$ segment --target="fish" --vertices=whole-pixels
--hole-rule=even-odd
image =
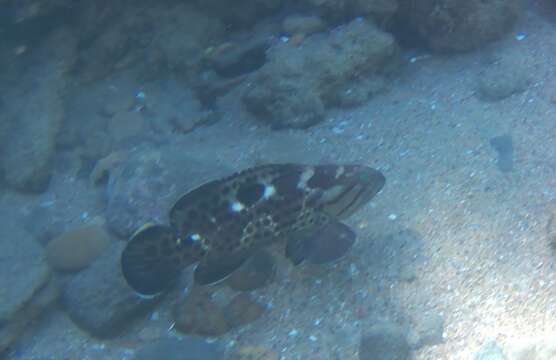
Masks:
[[[168,290],[177,280],[184,269],[197,263],[193,275],[195,284],[206,285],[217,283],[228,277],[258,250],[279,242],[285,242],[285,256],[296,265],[308,259],[317,259],[316,263],[332,260],[337,256],[318,255],[319,239],[314,234],[337,234],[336,240],[350,239],[348,226],[338,222],[346,219],[370,201],[385,185],[385,176],[378,170],[364,165],[350,164],[324,164],[312,165],[289,163],[271,163],[248,168],[223,178],[207,182],[181,196],[169,210],[169,224],[145,224],[136,231],[128,241],[121,255],[121,271],[128,284],[136,293],[146,296],[155,296]],[[327,250],[338,248],[341,253],[347,252],[352,242],[335,246],[326,245]]]

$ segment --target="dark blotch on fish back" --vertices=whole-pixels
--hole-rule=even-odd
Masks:
[[[325,166],[315,167],[315,174],[311,177],[307,183],[308,187],[314,189],[318,188],[324,190],[329,189],[337,183],[336,175],[337,169],[338,171],[338,166],[328,165],[330,166]]]
[[[242,185],[241,185],[237,193],[237,200],[244,205],[248,207],[253,205],[263,197],[265,190],[265,184],[246,182]]]

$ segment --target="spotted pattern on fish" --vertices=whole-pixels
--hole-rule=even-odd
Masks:
[[[383,187],[385,180],[379,171],[361,165],[324,165],[270,164],[247,169],[227,177],[206,183],[184,195],[174,204],[169,213],[169,226],[155,225],[141,229],[132,237],[122,256],[122,270],[129,284],[140,293],[150,294],[162,291],[185,266],[198,262],[195,280],[201,283],[218,280],[227,275],[247,259],[252,252],[258,248],[267,246],[273,242],[287,239],[292,234],[321,228],[332,221],[344,219],[366,203]],[[157,270],[157,263],[161,264],[161,270]]]

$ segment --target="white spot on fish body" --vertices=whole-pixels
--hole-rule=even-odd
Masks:
[[[335,178],[337,179],[342,175],[344,174],[344,170],[345,172],[344,166],[339,166],[336,171]]]
[[[268,199],[276,193],[276,189],[273,185],[267,184],[266,184],[264,189],[263,198],[264,199]]]
[[[302,189],[306,189],[307,187],[307,182],[312,178],[315,173],[314,169],[312,167],[308,167],[307,169],[303,171],[300,177],[299,181],[297,185],[297,188]]]
[[[242,211],[245,207],[242,203],[238,201],[233,201],[230,207],[233,212],[238,212]]]

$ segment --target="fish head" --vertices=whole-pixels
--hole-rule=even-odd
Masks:
[[[321,209],[324,213],[340,220],[347,218],[370,201],[383,187],[385,183],[385,176],[379,171],[364,165],[320,165],[313,168],[314,173],[306,185],[315,191],[314,199],[316,206]]]

